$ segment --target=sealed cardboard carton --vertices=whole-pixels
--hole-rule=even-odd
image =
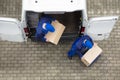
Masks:
[[[86,52],[81,59],[82,62],[87,66],[91,65],[97,57],[100,57],[98,56],[102,53],[102,49],[95,43],[94,43],[93,47]]]
[[[53,21],[52,24],[54,26],[55,30],[55,32],[48,32],[45,37],[47,40],[47,41],[52,43],[56,45],[57,45],[65,29],[65,26],[58,21],[56,20],[57,21]]]

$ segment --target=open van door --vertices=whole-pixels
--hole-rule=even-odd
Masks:
[[[85,34],[89,35],[93,40],[103,40],[108,38],[115,24],[118,19],[118,16],[112,16],[110,17],[101,17],[93,18],[89,20],[85,30]]]
[[[12,18],[0,18],[0,40],[3,40],[15,42],[22,42],[26,41],[26,36],[23,28],[21,23],[17,20]]]

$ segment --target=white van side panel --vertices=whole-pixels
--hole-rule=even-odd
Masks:
[[[25,33],[20,22],[18,20],[10,18],[0,18],[0,40],[5,40],[15,42],[22,42],[26,41],[26,38]]]
[[[107,17],[99,17],[90,19],[87,26],[85,30],[85,34],[89,35],[91,37],[95,40],[103,40],[108,38],[115,24],[118,19],[118,16],[111,16]]]
[[[23,2],[24,10],[28,11],[43,12],[56,11],[57,12],[61,11],[70,12],[78,10],[82,10],[85,9],[86,0],[23,0]]]

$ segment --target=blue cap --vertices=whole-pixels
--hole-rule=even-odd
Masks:
[[[51,32],[54,32],[55,30],[55,29],[51,24],[47,23],[45,28],[47,28],[45,29]]]
[[[87,40],[84,42],[84,45],[90,49],[94,46],[93,45],[91,41]]]

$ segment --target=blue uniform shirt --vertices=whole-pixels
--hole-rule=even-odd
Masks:
[[[40,22],[39,20],[38,27],[36,29],[36,35],[35,33],[36,40],[39,40],[45,42],[46,40],[44,37],[46,33],[47,35],[48,31],[49,30],[47,30],[42,27],[44,23],[48,24],[52,24],[50,23],[55,20],[55,19],[49,16],[43,16],[45,17],[41,17]]]
[[[89,49],[92,48],[93,45],[93,41],[92,40],[89,36],[85,35],[85,36],[80,37],[76,39],[72,46],[70,51],[68,53],[68,57],[72,57],[77,54],[79,54],[77,55],[81,58],[83,55],[84,50],[87,48]],[[88,40],[90,42],[87,47],[84,43],[85,40]]]

